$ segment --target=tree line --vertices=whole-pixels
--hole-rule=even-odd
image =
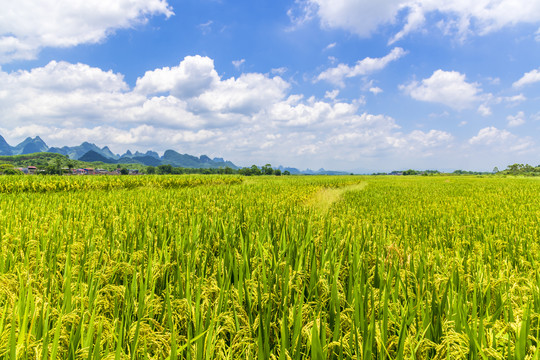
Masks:
[[[237,174],[247,176],[274,175],[278,176],[285,175],[290,175],[289,171],[282,172],[280,169],[275,169],[269,164],[259,167],[255,164],[250,167],[245,167],[238,169],[234,169],[230,167],[218,168],[194,168],[174,167],[170,165],[149,166],[143,171],[147,174],[165,175],[174,174],[178,175],[183,174]]]
[[[527,164],[521,164],[515,163],[517,164],[508,165],[506,169],[502,171],[498,172],[498,174],[507,175],[513,175],[534,176],[540,176],[540,165],[539,165],[535,167],[531,165]]]

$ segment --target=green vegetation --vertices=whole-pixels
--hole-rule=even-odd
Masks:
[[[212,174],[236,174],[239,172],[229,167],[221,168],[192,168],[174,167],[169,164],[166,165],[160,165],[156,167],[150,166],[144,170],[146,174],[171,175],[194,174],[203,174],[207,175]]]
[[[534,167],[528,164],[512,164],[514,165],[509,165],[506,170],[499,172],[499,174],[508,175],[513,175],[536,176],[540,176],[540,165]]]
[[[224,175],[237,174],[247,176],[273,175],[280,176],[282,175],[281,169],[273,169],[269,163],[259,168],[256,164],[249,167],[245,167],[237,170],[230,167],[218,168],[192,168],[174,167],[171,165],[160,165],[156,167],[150,166],[145,169],[146,174],[172,175],[191,174],[202,174],[206,175],[213,174],[219,174]],[[283,175],[290,175],[290,171],[284,171]]]
[[[430,358],[511,359],[538,358],[540,333],[540,229],[538,225],[540,183],[537,178],[471,177],[358,177],[290,177],[184,176],[105,177],[1,177],[0,182],[0,358],[16,359],[426,359]]]
[[[0,163],[11,165],[15,168],[33,166],[38,167],[39,173],[50,174],[61,174],[70,169],[85,168],[98,168],[110,171],[113,171],[120,167],[123,168],[135,169],[143,172],[146,166],[139,164],[125,164],[119,165],[100,162],[87,162],[76,160],[70,160],[67,156],[55,153],[42,152],[38,153],[20,155],[0,156]]]
[[[209,185],[238,184],[242,182],[241,178],[237,176],[224,177],[216,176],[202,176],[168,177],[160,178],[156,176],[134,177],[117,177],[109,178],[106,176],[81,176],[74,177],[58,176],[54,177],[34,176],[21,176],[14,178],[8,177],[0,178],[0,193],[7,194],[63,192],[100,190],[104,191],[146,188],[150,189],[154,188],[163,189],[193,187],[204,185]]]
[[[67,162],[69,159],[63,155],[51,153],[36,153],[32,154],[20,155],[4,156],[0,156],[0,163],[4,163],[13,165],[15,167],[20,167],[35,166],[41,168],[46,168],[50,164],[56,160],[60,160],[63,162]]]
[[[410,169],[403,171],[393,171],[389,173],[379,172],[372,175],[402,175],[406,176],[415,175],[431,176],[438,175],[442,175],[446,176],[451,175],[488,175],[493,174],[499,172],[497,171],[490,172],[474,171],[456,170],[451,173],[442,173],[437,170],[416,170]]]
[[[22,175],[23,173],[19,170],[15,169],[13,165],[11,164],[0,164],[0,175]]]
[[[254,165],[250,168],[234,169],[228,166],[217,168],[197,168],[175,167],[169,164],[154,166],[146,166],[140,163],[122,163],[122,164],[99,162],[88,162],[70,159],[66,156],[54,153],[37,153],[33,154],[6,156],[0,156],[0,164],[3,163],[12,167],[21,167],[36,166],[40,174],[60,175],[67,172],[71,169],[85,168],[102,169],[109,171],[114,171],[119,169],[121,174],[127,174],[128,169],[137,170],[142,174],[176,175],[187,174],[202,174],[206,175],[219,174],[239,174],[248,176],[255,175],[281,175],[281,170],[272,168],[270,164],[266,164],[260,168]],[[289,172],[285,170],[284,174],[289,176]]]
[[[497,171],[490,172],[472,171],[459,170],[455,170],[455,171],[451,173],[454,175],[488,175],[496,173]]]
[[[270,175],[274,175],[278,176],[282,175],[281,170],[279,169],[273,169],[271,165],[272,164],[267,164],[259,168],[255,165],[252,165],[250,168],[246,167],[242,168],[237,171],[238,174],[246,176],[251,176]],[[290,174],[287,170],[286,172],[285,170],[284,175],[288,175]]]

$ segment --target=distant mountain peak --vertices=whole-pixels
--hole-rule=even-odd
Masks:
[[[0,136],[0,155],[12,155],[12,149],[11,147],[1,135]]]
[[[150,150],[145,153],[146,156],[150,156],[156,158],[156,159],[160,159],[160,157],[158,153],[154,151],[150,151]]]
[[[14,147],[11,148],[12,154],[17,155],[34,153],[41,152],[45,152],[49,149],[45,142],[38,136],[34,137],[35,138],[28,137],[23,141]]]
[[[209,157],[205,155],[201,155],[200,158],[200,160],[206,163],[208,162],[212,162],[212,161]]]

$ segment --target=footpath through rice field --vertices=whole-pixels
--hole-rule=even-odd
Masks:
[[[116,177],[87,180],[66,178],[0,179],[0,358],[9,359],[481,359],[538,359],[540,299],[539,249],[540,183],[537,179],[484,177],[278,177],[194,176],[156,177],[121,180]]]

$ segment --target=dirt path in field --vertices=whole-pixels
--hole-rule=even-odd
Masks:
[[[340,200],[345,192],[352,191],[361,191],[367,186],[367,182],[362,182],[360,183],[346,186],[339,188],[326,188],[322,189],[313,195],[305,204],[321,212],[326,213],[331,207],[334,203]]]

